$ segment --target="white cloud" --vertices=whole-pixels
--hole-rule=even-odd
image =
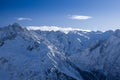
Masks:
[[[26,20],[27,21],[32,21],[32,19],[30,18],[19,17],[18,19],[17,17],[17,20],[21,21],[25,20],[24,21]]]
[[[63,27],[65,28],[61,27],[53,26],[28,26],[27,29],[30,30],[35,30],[48,31],[61,31],[67,34],[68,32],[73,31],[81,31],[90,32],[90,30],[85,30],[78,28],[65,27],[67,28]]]
[[[92,18],[91,16],[87,16],[79,15],[71,15],[70,18],[76,20],[86,20]]]

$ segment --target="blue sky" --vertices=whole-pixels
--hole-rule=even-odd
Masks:
[[[31,26],[29,25],[36,26],[41,26],[45,25],[50,26],[71,27],[75,27],[83,29],[98,30],[102,30],[115,29],[120,28],[120,0],[0,0],[0,26],[5,26],[12,23],[17,22],[24,26]]]

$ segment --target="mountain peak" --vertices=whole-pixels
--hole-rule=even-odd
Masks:
[[[12,23],[14,24],[7,26],[13,29],[14,31],[18,31],[18,32],[23,30],[22,26],[21,25],[17,23]]]
[[[21,27],[18,23],[13,23],[15,24],[10,25],[0,28],[0,39],[2,40],[6,40],[14,38],[19,32],[23,32],[24,30],[25,29]]]
[[[17,23],[13,23],[12,26],[22,27],[21,26],[21,25]]]

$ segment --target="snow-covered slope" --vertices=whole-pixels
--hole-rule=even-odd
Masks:
[[[0,80],[119,80],[120,78],[120,44],[120,30],[112,31],[101,32],[99,31],[89,31],[79,29],[75,29],[69,28],[69,30],[66,28],[51,27],[51,28],[46,27],[40,28],[28,27],[30,28],[22,28],[19,24],[15,23],[15,24],[7,26],[7,27],[0,28]]]

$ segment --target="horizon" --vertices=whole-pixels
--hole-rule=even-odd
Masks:
[[[31,0],[1,0],[0,3],[0,16],[1,14],[0,23],[1,21],[0,27],[3,27],[16,22],[25,27],[28,26],[57,26],[65,28],[71,27],[72,28],[77,28],[87,30],[91,30],[95,31],[99,30],[100,31],[113,30],[120,29],[120,22],[119,24],[120,18],[120,10],[119,12],[120,4],[119,6],[120,1],[118,0],[99,0],[101,1],[94,0],[88,1],[90,0],[62,0],[58,1],[54,0],[35,0],[37,1]]]
[[[18,23],[12,23],[14,24],[9,24],[5,26],[0,27],[0,28],[9,27],[16,26],[17,27],[18,26],[22,28],[26,28],[28,30],[35,30],[48,31],[56,31],[54,32],[59,31],[66,33],[66,34],[71,31],[77,31],[90,32],[102,32],[113,31],[120,30],[120,29],[116,29],[112,30],[114,29],[102,30],[96,30],[84,29],[77,27],[67,27],[53,26],[24,26]]]

